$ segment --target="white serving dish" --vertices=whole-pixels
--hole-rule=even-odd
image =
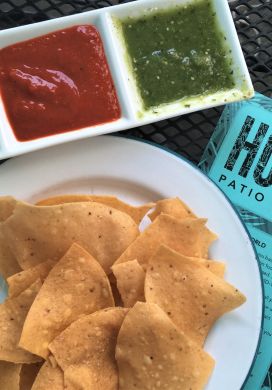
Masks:
[[[0,195],[11,195],[19,199],[33,203],[44,198],[61,194],[109,194],[117,196],[123,200],[135,205],[151,202],[164,198],[180,196],[199,217],[208,218],[208,227],[219,235],[219,239],[210,247],[210,258],[224,261],[226,265],[225,279],[241,290],[247,297],[247,303],[218,319],[205,344],[205,350],[212,355],[216,362],[214,371],[205,390],[241,390],[255,357],[263,321],[263,294],[260,267],[250,239],[238,215],[227,199],[214,183],[199,170],[185,160],[160,148],[141,142],[124,138],[104,136],[59,146],[10,160],[0,166]],[[0,289],[0,302],[4,297]],[[148,223],[147,216],[143,222]]]
[[[177,102],[161,106],[157,109],[143,112],[141,100],[137,91],[135,82],[125,59],[125,50],[121,35],[114,22],[115,18],[124,18],[128,16],[138,16],[148,10],[170,7],[179,4],[186,4],[196,0],[170,0],[166,2],[162,0],[137,0],[139,1],[96,10],[34,24],[1,31],[0,36],[0,48],[33,38],[55,31],[82,24],[91,24],[96,26],[101,35],[110,68],[117,92],[122,112],[121,118],[117,121],[50,136],[29,141],[21,142],[17,140],[9,123],[2,101],[0,96],[0,159],[2,159],[58,144],[88,137],[115,132],[176,116],[244,99],[252,97],[254,93],[253,87],[240,45],[227,0],[213,0],[218,20],[231,52],[230,56],[233,61],[232,69],[234,73],[235,87],[228,91],[220,92],[201,98],[193,98],[182,103]]]

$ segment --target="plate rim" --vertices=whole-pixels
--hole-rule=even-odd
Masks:
[[[125,134],[118,134],[110,133],[112,134],[103,135],[89,138],[90,141],[94,140],[94,141],[98,138],[112,139],[117,138],[123,139],[128,141],[132,141],[141,144],[145,144],[156,149],[160,150],[181,161],[194,170],[199,174],[213,187],[221,194],[236,216],[240,223],[249,241],[251,247],[253,251],[254,255],[258,268],[258,273],[260,282],[261,314],[261,318],[259,330],[258,340],[256,344],[255,352],[252,358],[252,361],[248,369],[247,375],[245,377],[241,386],[240,390],[244,389],[246,383],[250,376],[250,374],[256,360],[258,354],[258,350],[262,339],[262,333],[264,321],[264,316],[265,308],[264,301],[265,303],[264,287],[262,271],[256,248],[255,247],[246,225],[240,216],[238,212],[230,200],[219,186],[210,178],[195,164],[185,157],[178,153],[172,150],[165,146],[157,144],[154,142],[149,140],[137,138],[137,137]],[[3,161],[0,160],[0,176],[1,174],[1,168],[5,165],[10,161],[19,159],[25,156],[16,156]],[[44,153],[52,147],[50,147],[42,150],[41,152]],[[57,148],[61,148],[62,145],[54,145],[53,147]],[[26,156],[32,155],[31,153],[27,153]],[[75,142],[82,142],[82,140],[78,140]],[[70,142],[63,144],[66,145],[70,143]],[[35,151],[36,155],[39,151]]]

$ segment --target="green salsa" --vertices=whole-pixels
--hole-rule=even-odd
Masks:
[[[201,96],[224,90],[230,89],[235,85],[231,67],[231,61],[228,50],[224,42],[225,38],[220,30],[211,0],[196,0],[189,4],[165,10],[153,10],[139,18],[127,18],[121,22],[123,35],[138,88],[142,98],[145,109],[194,96]]]

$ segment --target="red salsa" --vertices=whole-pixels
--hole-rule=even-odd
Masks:
[[[109,122],[119,119],[121,115],[120,107],[99,33],[94,26],[84,25],[70,28],[16,44],[0,50],[0,89],[7,115],[16,137],[20,141],[27,141],[51,135]]]

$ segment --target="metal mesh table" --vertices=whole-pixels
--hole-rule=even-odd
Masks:
[[[272,0],[230,0],[230,5],[248,67],[256,90],[272,98]],[[167,147],[172,150],[183,155],[197,164],[211,135],[222,111],[222,107],[194,113],[129,130],[120,134],[126,136],[132,136],[154,142]],[[0,29],[4,29],[59,17],[126,2],[126,0],[21,0],[0,0]],[[264,385],[272,389],[272,373],[267,375]]]

